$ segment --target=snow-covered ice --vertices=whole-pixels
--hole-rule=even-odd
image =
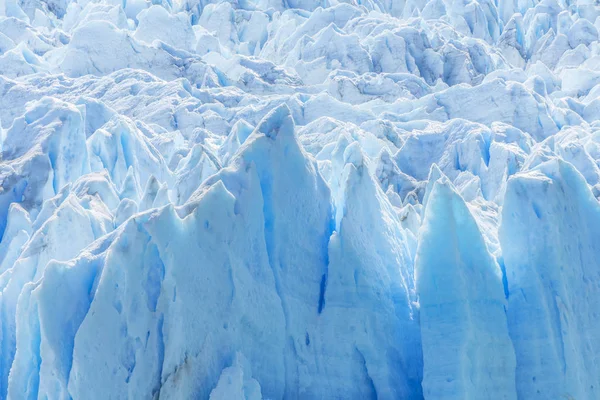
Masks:
[[[598,400],[600,389],[600,5],[591,0],[0,0],[0,399],[190,399],[235,400],[239,399]]]

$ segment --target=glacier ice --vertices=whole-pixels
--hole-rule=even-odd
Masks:
[[[475,393],[482,398],[516,399],[515,378],[516,361],[513,346],[508,334],[507,316],[505,312],[505,299],[500,268],[488,250],[475,220],[461,196],[453,189],[445,176],[436,179],[432,172],[429,182],[433,182],[425,208],[415,264],[415,271],[420,309],[420,325],[423,344],[423,386],[425,397],[438,399],[471,398]]]
[[[600,7],[592,0],[232,0],[0,0],[0,399],[410,399],[535,400],[600,398],[600,244]]]

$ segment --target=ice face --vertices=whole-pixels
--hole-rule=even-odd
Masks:
[[[489,252],[475,220],[465,202],[452,186],[446,177],[442,176],[434,182],[425,209],[415,264],[415,272],[420,303],[420,323],[423,346],[423,388],[425,398],[453,399],[473,397],[475,393],[484,398],[516,399],[515,376],[515,355],[508,331],[505,299],[500,268]],[[431,178],[438,174],[432,172]]]
[[[507,188],[500,232],[508,284],[509,304],[507,315],[510,333],[517,355],[517,388],[526,398],[546,398],[560,391],[570,393],[576,398],[595,398],[598,390],[597,366],[593,360],[598,351],[595,341],[597,318],[594,309],[598,300],[597,287],[593,283],[598,272],[596,257],[597,245],[594,240],[597,219],[600,211],[597,202],[581,174],[570,163],[557,159],[541,164],[527,174],[521,175],[510,181]],[[543,232],[541,238],[534,233]]]
[[[600,11],[592,1],[304,0],[171,1],[1,0],[0,9],[0,399],[321,399],[595,399],[599,397],[599,294],[600,102]]]

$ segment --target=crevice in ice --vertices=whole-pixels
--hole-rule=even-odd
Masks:
[[[28,186],[28,179],[21,179],[15,182],[12,181],[17,178],[14,175],[9,178],[9,183],[4,176],[3,180],[0,184],[0,189],[2,192],[6,190],[10,192],[10,195],[0,196],[0,242],[4,242],[4,234],[6,227],[8,214],[11,203],[21,203],[25,192]],[[12,187],[8,186],[12,183]]]
[[[164,324],[164,316],[162,313],[159,317],[156,331],[158,336],[157,340],[158,344],[158,367],[159,369],[158,374],[159,380],[155,388],[153,389],[152,394],[153,398],[158,399],[160,398],[160,394],[163,383],[167,380],[166,376],[164,380],[162,379],[163,373],[164,362],[165,354],[165,345],[163,328]]]
[[[322,248],[323,255],[325,260],[324,271],[320,282],[318,308],[318,313],[321,314],[325,306],[326,294],[327,287],[329,274],[329,247],[332,236],[335,232],[336,225],[335,216],[336,214],[333,206],[330,210],[329,223],[328,230],[325,236],[324,244]]]
[[[355,345],[355,350],[359,358],[360,362],[363,367],[363,371],[367,385],[370,390],[370,395],[366,396],[366,398],[374,399],[378,399],[378,394],[373,380],[369,372],[366,360],[364,355]]]
[[[321,314],[325,305],[325,293],[327,285],[327,272],[322,275],[322,276],[320,284],[320,289],[318,307],[318,313]]]
[[[55,149],[52,148],[55,147],[51,144],[50,148],[48,152],[48,157],[50,164],[51,168],[53,172],[52,176],[53,176],[52,186],[55,194],[58,194],[59,191],[58,184],[59,175],[58,175],[56,167],[56,154]]]
[[[506,266],[505,266],[503,257],[499,257],[498,256],[497,261],[501,270],[502,276],[502,283],[505,296],[506,299],[508,299],[510,295],[508,280],[506,270]]]
[[[539,205],[534,202],[531,203],[532,207],[532,208],[535,214],[538,219],[542,219],[542,214]]]

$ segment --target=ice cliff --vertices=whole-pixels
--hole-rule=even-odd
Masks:
[[[120,0],[0,0],[0,399],[190,399],[235,400],[240,399],[597,400],[600,396],[600,6],[592,0]]]

